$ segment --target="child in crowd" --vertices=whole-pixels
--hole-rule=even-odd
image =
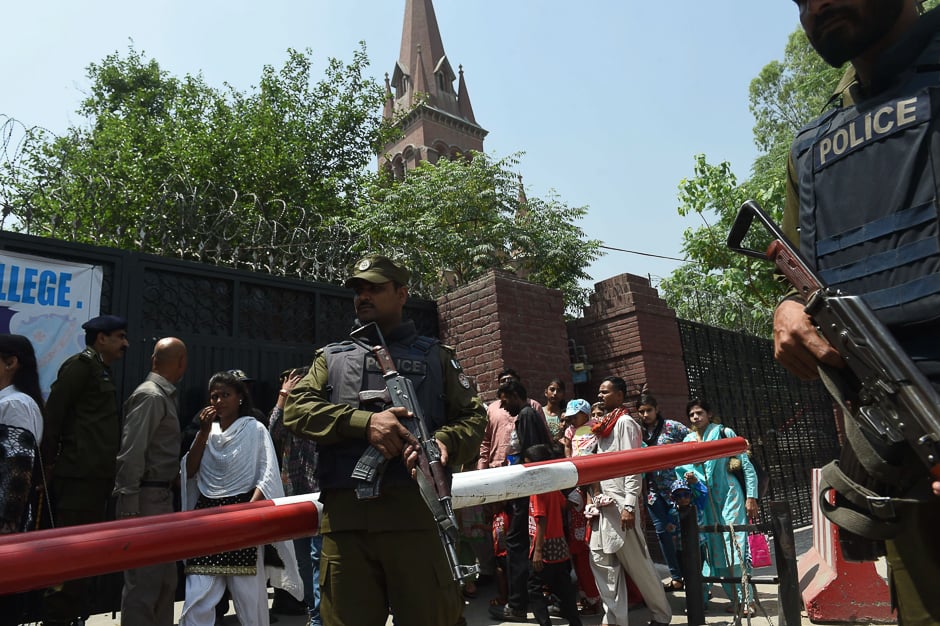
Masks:
[[[507,553],[505,541],[506,530],[509,524],[509,514],[505,509],[501,509],[498,513],[493,516],[492,532],[493,548],[496,564],[495,572],[497,589],[497,597],[490,601],[490,607],[501,607],[507,604],[508,596],[508,583],[506,575],[506,563]]]
[[[558,441],[563,435],[565,426],[563,413],[565,400],[564,398],[566,391],[565,383],[560,379],[556,378],[551,380],[544,392],[546,402],[542,406],[543,411],[550,433],[552,441]]]
[[[586,496],[584,489],[578,489],[569,494],[569,503],[574,499],[574,504],[569,504],[569,549],[573,565],[577,575],[579,592],[582,598],[582,614],[589,615],[597,614],[601,611],[600,596],[593,575],[590,564],[591,557],[588,542],[590,527],[583,513]],[[596,449],[596,437],[591,431],[591,426],[596,422],[591,418],[592,406],[583,399],[574,399],[569,402],[564,414],[568,425],[561,441],[565,447],[566,457],[580,456],[594,453]]]
[[[566,508],[566,497],[558,490],[529,497],[530,569],[528,583],[528,603],[540,626],[548,626],[552,624],[544,591],[545,587],[557,597],[561,616],[568,620],[569,626],[582,626],[576,603],[576,589],[571,579],[571,560],[564,529],[563,513]],[[528,447],[524,453],[526,462],[544,461],[561,456],[560,448],[556,456],[550,445],[540,444]]]
[[[590,525],[584,515],[585,496],[582,489],[574,489],[569,494],[567,498],[568,531],[567,536],[572,565],[576,574],[581,606],[581,615],[596,615],[601,613],[602,607],[599,593],[590,564],[591,556],[588,541],[590,537]]]
[[[592,406],[583,399],[575,399],[568,402],[564,415],[568,425],[560,442],[565,446],[565,456],[570,457],[594,453],[596,449],[596,436],[592,433],[591,428],[596,422],[592,415]],[[603,417],[603,407],[601,406],[600,411]]]

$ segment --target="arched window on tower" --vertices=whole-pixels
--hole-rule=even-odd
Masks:
[[[405,168],[413,168],[417,166],[421,159],[421,152],[413,145],[409,145],[401,152]]]
[[[408,75],[402,74],[399,81],[395,83],[395,98],[398,99],[402,98],[408,91]]]
[[[450,149],[447,144],[439,140],[435,141],[432,147],[433,148],[434,158],[432,163],[435,163],[441,159],[445,159],[449,158]],[[431,156],[429,152],[429,161]]]
[[[405,166],[404,161],[401,154],[395,156],[391,163],[391,171],[394,178],[399,181],[404,180],[405,174]]]

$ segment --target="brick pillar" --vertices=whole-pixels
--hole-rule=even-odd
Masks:
[[[595,401],[597,387],[604,376],[615,375],[624,378],[630,386],[631,402],[644,381],[658,401],[660,410],[666,418],[685,421],[684,411],[688,396],[688,384],[675,312],[667,306],[647,279],[631,274],[622,274],[596,284],[582,318],[568,322],[569,335],[586,350],[588,361],[593,366],[588,383],[579,386],[579,391],[590,401]]]
[[[457,289],[437,300],[442,341],[456,348],[458,357],[466,373],[476,381],[483,400],[488,402],[494,400],[498,373],[504,367],[511,367],[519,373],[529,396],[541,402],[544,390],[552,378],[558,377],[571,389],[571,375],[564,318],[564,303],[561,291],[531,283],[506,272],[492,270],[483,277]]]

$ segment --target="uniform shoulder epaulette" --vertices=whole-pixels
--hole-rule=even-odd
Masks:
[[[826,125],[832,117],[839,113],[840,109],[831,109],[805,125],[797,131],[791,150],[793,154],[801,154],[810,148],[813,143],[818,137],[821,131],[820,129]]]
[[[338,342],[329,344],[321,348],[318,352],[329,354],[334,354],[353,350],[357,348],[357,344],[349,340]]]
[[[421,336],[420,335],[413,341],[412,345],[424,353],[428,353],[434,345],[440,344],[439,340],[433,337]]]
[[[95,362],[96,358],[95,352],[90,348],[86,348],[75,356],[75,358],[81,360],[91,362]]]

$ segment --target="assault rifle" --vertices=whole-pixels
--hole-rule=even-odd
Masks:
[[[741,206],[726,243],[731,250],[756,258],[772,261],[806,301],[805,310],[820,334],[837,350],[845,363],[844,369],[820,366],[822,377],[834,398],[869,438],[886,446],[906,442],[935,479],[940,479],[940,395],[862,299],[828,287],[809,266],[806,260],[755,201],[749,200]],[[756,216],[773,238],[765,253],[744,246],[743,242]]]
[[[435,519],[443,547],[449,563],[454,580],[459,581],[477,574],[479,570],[478,565],[463,565],[459,563],[457,551],[458,539],[458,527],[452,504],[450,475],[441,462],[441,453],[433,434],[429,433],[412,381],[398,372],[380,330],[375,323],[371,322],[356,329],[350,334],[350,338],[373,355],[381,368],[388,393],[365,392],[368,401],[387,400],[390,406],[398,406],[406,408],[412,416],[401,420],[419,443],[416,477],[420,493]],[[359,481],[356,491],[360,499],[377,497],[382,473],[388,460],[374,447],[370,445],[360,458],[352,474],[353,478]]]

